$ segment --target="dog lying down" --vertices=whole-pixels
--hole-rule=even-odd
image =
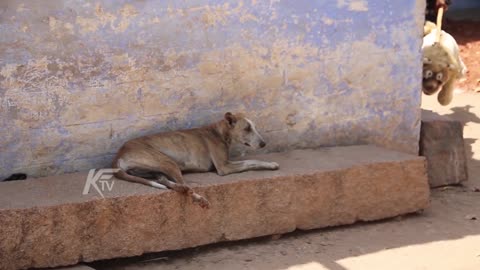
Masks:
[[[184,181],[182,172],[208,172],[216,169],[218,175],[224,175],[252,170],[276,170],[280,167],[277,163],[254,160],[230,161],[228,155],[230,147],[234,144],[242,144],[257,149],[265,147],[266,143],[256,129],[254,123],[242,114],[234,114],[227,112],[222,120],[213,124],[199,128],[154,134],[134,139],[127,142],[121,147],[114,160],[113,167],[121,169],[115,174],[117,178],[143,184],[162,189],[170,189],[187,194],[192,197],[193,201],[204,208],[209,208],[209,202],[191,189]]]

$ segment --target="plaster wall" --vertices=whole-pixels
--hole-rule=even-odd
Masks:
[[[109,166],[113,155],[124,141],[137,136],[162,131],[193,127],[219,120],[226,111],[243,111],[253,120],[268,142],[267,152],[307,147],[372,143],[409,153],[417,153],[420,121],[421,38],[425,0],[296,0],[255,0],[233,1],[203,0],[180,1],[132,0],[54,0],[42,1],[2,0],[0,7],[0,177],[21,171],[38,176]]]

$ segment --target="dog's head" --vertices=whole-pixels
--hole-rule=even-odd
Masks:
[[[223,116],[226,122],[229,129],[230,138],[232,143],[241,144],[257,149],[267,146],[261,135],[257,131],[254,123],[243,115],[241,114],[233,114],[228,112]]]

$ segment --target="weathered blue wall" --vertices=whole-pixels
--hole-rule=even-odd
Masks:
[[[62,0],[37,1],[3,0],[0,4],[0,177],[19,171],[42,175],[107,166],[121,143],[132,137],[157,131],[192,127],[219,120],[226,111],[244,111],[252,118],[269,142],[268,152],[290,148],[370,142],[416,154],[418,144],[421,65],[420,49],[425,0],[326,0],[214,1],[100,0],[96,1]]]

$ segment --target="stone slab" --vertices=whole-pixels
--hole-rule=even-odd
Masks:
[[[264,171],[248,172],[220,177],[213,173],[195,174],[186,175],[186,180],[211,202],[211,209],[204,209],[192,204],[187,197],[172,191],[165,191],[115,179],[112,191],[104,192],[105,199],[94,191],[82,196],[86,173],[71,174],[13,182],[0,183],[0,269],[16,269],[34,267],[47,267],[71,265],[82,261],[87,262],[102,259],[133,256],[149,252],[180,249],[224,241],[243,239],[290,232],[296,229],[310,229],[382,219],[413,212],[426,208],[429,201],[429,192],[424,158],[388,150],[373,146],[365,145],[294,151],[255,156],[255,158],[279,162],[281,169],[277,171]]]
[[[463,134],[463,124],[459,121],[453,120],[447,116],[442,116],[427,110],[422,110],[422,117],[420,141],[420,155],[426,157],[427,163],[429,183],[431,187],[436,187],[459,184],[468,180],[468,170],[467,159],[464,145]]]

